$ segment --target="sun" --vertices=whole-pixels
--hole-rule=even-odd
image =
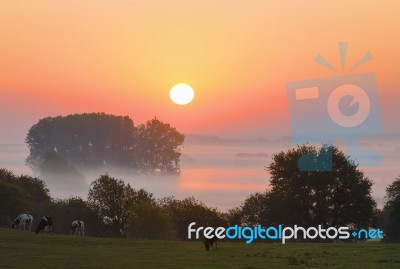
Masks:
[[[170,93],[170,97],[172,101],[176,104],[181,105],[186,105],[193,101],[194,95],[194,91],[191,86],[188,85],[183,83],[179,83],[181,84],[177,84],[171,88]]]

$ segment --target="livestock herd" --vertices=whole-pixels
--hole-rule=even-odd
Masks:
[[[22,228],[25,232],[27,229],[30,233],[33,223],[33,216],[28,214],[20,214],[14,221],[11,225],[11,228],[21,230]],[[35,230],[35,234],[38,234],[43,231],[45,234],[49,233],[52,229],[53,224],[53,220],[51,216],[43,216],[40,220],[40,221]],[[73,220],[71,226],[71,233],[72,235],[81,236],[79,235],[84,236],[84,222],[79,220]]]
[[[28,214],[20,214],[11,224],[11,228],[21,230],[22,228],[25,232],[27,229],[30,233],[33,222],[33,216]],[[52,229],[53,224],[53,220],[51,216],[43,216],[40,221],[35,230],[35,234],[38,234],[43,231],[47,235]],[[85,226],[84,222],[80,220],[74,220],[71,224],[71,234],[77,236],[84,236],[84,232]],[[213,250],[214,248],[217,249],[217,241],[216,243],[217,237],[215,236],[210,239],[206,239],[203,241],[206,251]]]

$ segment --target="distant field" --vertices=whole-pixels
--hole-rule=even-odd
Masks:
[[[86,238],[73,238],[69,236],[59,236],[53,235],[47,236],[30,234],[11,230],[0,229],[0,268],[23,268],[34,269],[55,268],[59,269],[68,268],[159,268],[240,268],[246,269],[265,268],[349,268],[353,269],[364,268],[400,268],[400,244],[386,244],[377,242],[363,243],[302,244],[296,243],[283,245],[279,244],[252,244],[219,242],[217,251],[205,252],[203,245],[199,242],[161,241],[121,239]]]

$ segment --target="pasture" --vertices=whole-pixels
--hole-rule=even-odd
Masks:
[[[267,268],[364,268],[400,268],[400,244],[389,244],[377,242],[359,243],[329,243],[325,244],[313,243],[291,243],[283,245],[277,243],[271,244],[255,243],[248,245],[237,242],[219,242],[217,251],[206,252],[202,243],[198,242],[167,241],[82,237],[78,238],[64,235],[52,235],[47,236],[4,229],[0,229],[0,268],[4,269],[9,268],[55,268],[59,269],[68,268],[191,268],[240,268],[244,269]]]

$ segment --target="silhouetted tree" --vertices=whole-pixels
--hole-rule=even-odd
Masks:
[[[235,207],[231,209],[230,208],[226,214],[225,212],[225,217],[228,226],[239,225],[243,224],[242,223],[242,213],[243,215],[242,207]]]
[[[180,147],[184,141],[184,135],[179,133],[176,129],[167,124],[160,121],[156,118],[154,118],[146,123],[138,126],[137,131],[137,135],[138,143],[135,150],[137,166],[141,172],[164,173],[180,173],[180,165],[179,163],[181,154]]]
[[[226,226],[227,222],[222,215],[217,209],[208,207],[201,202],[200,202],[193,197],[186,198],[182,200],[178,200],[173,197],[167,197],[160,200],[160,204],[167,209],[172,220],[172,224],[176,234],[176,238],[183,240],[187,239],[187,231],[188,225],[192,222],[196,222],[196,226],[212,226],[217,227],[222,226]]]
[[[400,177],[397,177],[394,182],[387,187],[386,191],[387,201],[382,211],[379,215],[379,223],[384,231],[386,235],[385,240],[393,242],[400,242]]]
[[[64,160],[78,168],[93,168],[105,166],[112,166],[129,168],[142,173],[179,173],[180,148],[185,137],[168,124],[161,122],[156,118],[136,127],[131,119],[127,116],[117,116],[100,113],[90,113],[44,118],[30,128],[26,138],[30,153],[26,161],[32,168],[47,167],[46,162]]]
[[[116,179],[106,174],[101,176],[91,183],[88,196],[88,203],[98,214],[105,222],[111,226],[114,234],[118,236],[122,233],[127,226],[129,217],[132,213],[132,209],[135,204],[151,200],[152,199],[152,195],[142,189],[136,191],[128,184],[126,184],[121,180]]]
[[[72,221],[76,220],[80,220],[84,221],[85,225],[85,235],[92,236],[109,236],[108,231],[102,219],[93,208],[91,208],[87,202],[78,197],[72,197],[68,199],[59,200],[55,200],[45,208],[43,210],[44,213],[52,216],[54,221],[53,230],[55,233],[70,234],[71,232],[71,225]]]
[[[12,172],[5,169],[0,169],[0,223],[4,224],[15,218],[18,214],[25,213],[37,214],[45,206],[52,201],[45,183],[41,179],[25,175],[15,176]]]
[[[314,226],[320,224],[324,226],[335,226],[350,225],[355,228],[367,228],[373,226],[375,219],[374,212],[376,204],[371,195],[371,189],[372,183],[357,166],[337,148],[325,146],[318,149],[312,146],[302,145],[297,148],[275,154],[272,163],[267,167],[271,175],[270,185],[271,189],[268,195],[266,205],[267,218],[270,223],[279,223],[290,225]],[[310,154],[317,157],[331,150],[333,157],[333,164],[332,171],[298,171],[298,159],[305,154]]]
[[[139,202],[135,204],[132,208],[132,213],[129,219],[128,235],[136,238],[151,239],[171,239],[175,238],[175,234],[172,225],[171,218],[166,208],[161,207],[154,199],[143,202]]]
[[[4,181],[0,179],[0,225],[9,227],[11,223],[17,216],[19,214],[23,212],[30,212],[32,209],[32,205],[29,200],[26,193],[17,186],[13,184]]]
[[[31,127],[26,138],[26,142],[30,150],[30,154],[27,159],[27,163],[33,167],[38,167],[43,161],[44,156],[49,152],[56,152],[67,161],[72,163],[80,167],[94,167],[104,165],[114,165],[133,166],[133,147],[135,144],[135,130],[133,121],[128,117],[109,115],[102,113],[91,113],[89,114],[75,114],[66,116],[50,117],[42,119],[37,123]]]
[[[252,226],[259,225],[257,224],[266,225],[268,222],[267,217],[268,197],[268,192],[262,193],[255,193],[250,195],[244,202],[241,207],[241,224]]]

